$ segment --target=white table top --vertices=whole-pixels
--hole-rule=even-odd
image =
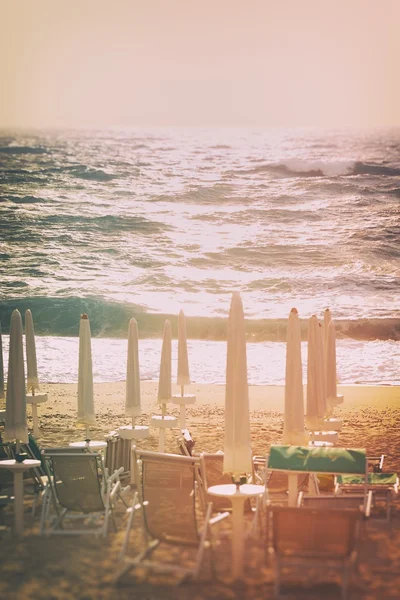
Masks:
[[[91,440],[90,439],[89,444],[85,441],[81,441],[69,443],[69,446],[83,448],[89,446],[90,449],[101,449],[107,447],[107,442],[103,441]]]
[[[13,459],[0,460],[0,468],[5,468],[12,471],[24,471],[34,467],[38,467],[42,464],[39,460],[31,459],[27,459],[20,463]]]
[[[233,484],[225,484],[217,485],[209,487],[207,491],[211,495],[226,497],[239,496],[245,496],[247,497],[254,496],[265,493],[265,486],[253,484],[243,484],[237,489],[236,485],[232,483]]]

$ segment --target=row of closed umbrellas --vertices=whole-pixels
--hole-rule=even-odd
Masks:
[[[251,471],[251,450],[245,326],[242,301],[239,293],[232,294],[228,323],[225,411],[224,470],[234,474],[241,474]],[[310,430],[320,427],[326,414],[331,412],[337,400],[336,387],[336,365],[335,332],[329,309],[324,312],[324,327],[314,314],[309,320],[308,338],[307,393],[306,424]],[[291,310],[288,321],[285,383],[284,444],[302,444],[306,441],[301,353],[300,320],[296,309]],[[15,310],[12,315],[10,330],[10,351],[7,388],[5,440],[27,441],[26,398],[22,336],[22,320],[19,311]],[[94,405],[90,325],[87,315],[81,315],[79,341],[78,396],[77,423],[87,429],[96,423]],[[129,321],[125,414],[132,418],[132,426],[141,413],[138,338],[137,321],[133,318]],[[158,402],[164,407],[171,399],[171,347],[172,333],[170,321],[166,321],[164,327],[158,394]],[[185,318],[181,310],[178,321],[178,373],[177,382],[184,394],[184,385],[190,384]],[[28,380],[26,385],[33,391],[39,388],[32,316],[29,310],[25,314]]]
[[[14,441],[28,443],[28,433],[26,411],[26,386],[34,394],[39,388],[36,353],[32,312],[28,309],[25,314],[26,357],[27,369],[27,377],[25,381],[25,373],[23,343],[23,331],[21,313],[17,310],[13,311],[11,318],[8,371],[7,381],[4,441]],[[4,379],[2,346],[0,333],[0,398],[4,398]]]
[[[337,395],[336,360],[336,342],[334,325],[329,308],[325,310],[323,327],[316,315],[310,316],[308,324],[307,399],[306,408],[306,424],[304,417],[304,404],[302,372],[300,320],[297,309],[293,308],[289,315],[287,333],[283,443],[290,445],[303,445],[308,443],[309,438],[305,424],[311,432],[324,427],[324,418],[331,415],[333,408],[342,400]],[[252,468],[246,348],[244,317],[242,302],[239,293],[233,293],[231,302],[228,325],[225,412],[224,471],[232,474],[237,482],[240,474],[250,473]]]

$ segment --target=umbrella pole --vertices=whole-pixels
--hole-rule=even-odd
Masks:
[[[132,429],[136,428],[135,427],[135,418],[136,417],[132,416]]]
[[[232,478],[234,483],[236,487],[237,492],[241,491],[240,490],[241,481],[240,483],[241,476],[240,478],[240,473],[234,473]]]
[[[182,402],[180,405],[180,423],[181,429],[185,428],[185,406]],[[184,385],[181,385],[181,397],[185,396],[184,395]]]
[[[164,427],[161,427],[159,433],[159,452],[164,453],[165,449],[165,431]],[[162,418],[164,418],[166,414],[166,405],[164,402],[162,405]]]
[[[89,434],[89,427],[90,426],[86,425],[86,440],[85,440],[87,444],[88,446],[90,441]]]
[[[16,439],[16,454],[17,456],[20,452],[20,440],[18,439]]]
[[[185,427],[185,407],[182,403],[180,406],[180,423],[181,429],[184,429]]]

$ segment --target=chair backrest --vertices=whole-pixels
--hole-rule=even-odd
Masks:
[[[368,456],[367,458],[369,469],[373,472],[379,473],[383,471],[384,460],[386,456],[386,455],[382,454],[379,456]]]
[[[213,485],[232,484],[232,478],[230,474],[224,473],[223,469],[224,453],[202,453],[200,456],[200,471],[203,489],[206,500],[205,504],[211,500],[213,507],[213,512],[222,512],[232,510],[232,502],[227,498],[207,495],[207,489]],[[251,504],[249,499],[247,499],[244,508],[247,511],[251,510]]]
[[[304,495],[300,492],[299,497],[299,506],[309,507],[322,509],[331,508],[335,508],[346,509],[350,508],[358,510],[364,510],[364,494],[351,495],[347,494],[333,495],[335,494]]]
[[[313,557],[323,559],[324,557],[345,558],[351,555],[356,545],[361,515],[360,511],[351,509],[324,509],[271,506],[269,510],[272,514],[272,541],[274,549],[278,554],[294,556],[301,558]]]
[[[182,429],[180,436],[176,437],[177,441],[178,447],[182,455],[187,456],[193,456],[193,449],[195,445],[195,442],[192,437],[188,429]]]
[[[199,538],[196,514],[195,475],[199,465],[199,459],[180,455],[143,451],[137,449],[132,451],[136,472],[136,481],[140,481],[139,490],[143,508],[144,523],[147,530],[153,538],[163,541],[177,543],[198,544]]]
[[[43,448],[42,450],[42,454],[67,454],[65,453],[72,454],[76,454],[87,453],[91,451],[84,446],[80,447],[81,446],[72,446],[70,447],[57,447]]]
[[[60,505],[64,508],[68,510],[86,513],[101,512],[105,510],[102,494],[101,478],[104,477],[104,471],[101,456],[93,453],[61,453],[57,452],[53,453],[46,451],[44,455],[49,466],[49,472],[53,475],[52,482],[53,489]]]

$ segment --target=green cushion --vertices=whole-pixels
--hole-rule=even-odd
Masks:
[[[396,484],[397,480],[397,473],[368,473],[368,483],[371,485],[392,485]],[[357,484],[364,485],[364,477],[362,476],[342,475],[338,475],[337,482],[341,484]]]
[[[332,447],[316,447],[281,445],[272,445],[270,449],[268,464],[268,469],[300,472],[339,473],[364,474],[366,471],[366,466],[367,462],[365,449],[348,449]]]

